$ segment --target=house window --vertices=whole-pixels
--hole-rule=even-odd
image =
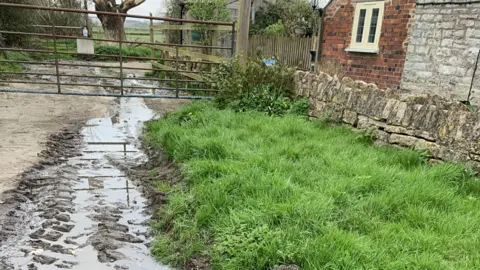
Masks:
[[[384,1],[377,1],[375,2],[365,2],[357,3],[355,9],[354,22],[352,32],[352,37],[350,47],[345,50],[347,51],[353,52],[378,53],[378,45],[380,37],[382,23],[384,8]]]

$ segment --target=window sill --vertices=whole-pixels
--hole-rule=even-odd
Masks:
[[[350,52],[367,53],[376,54],[378,53],[378,49],[369,49],[357,48],[353,48],[349,47],[351,48],[346,48],[345,50],[346,52]]]

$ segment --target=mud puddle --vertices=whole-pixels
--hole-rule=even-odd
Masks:
[[[140,164],[146,161],[146,156],[139,149],[138,136],[141,130],[143,122],[153,118],[155,114],[139,99],[125,98],[117,101],[112,110],[112,115],[102,118],[92,119],[77,133],[65,132],[65,137],[47,151],[46,156],[55,156],[55,159],[46,159],[43,163],[24,175],[23,181],[14,197],[18,205],[9,214],[2,227],[0,253],[0,269],[104,269],[169,269],[150,257],[148,247],[152,240],[147,223],[150,217],[146,200],[139,187],[127,177],[122,169],[127,164]]]

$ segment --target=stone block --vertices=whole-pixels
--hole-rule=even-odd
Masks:
[[[459,23],[464,26],[467,27],[473,27],[475,25],[475,21],[473,20],[461,20]]]
[[[435,141],[435,138],[434,138],[432,133],[425,131],[415,131],[413,135],[417,137],[419,137],[429,141]]]
[[[447,65],[440,65],[438,71],[440,74],[445,75],[454,75],[456,71],[456,67]]]
[[[441,15],[429,14],[425,14],[420,17],[422,18],[419,18],[420,20],[425,21],[432,21],[434,20],[436,16],[443,16]]]
[[[422,45],[426,44],[427,40],[426,38],[411,37],[410,39],[410,43],[408,44],[417,45]]]
[[[414,137],[406,135],[395,134],[391,134],[389,138],[389,143],[393,144],[397,144],[403,146],[412,147],[416,144],[418,139]]]
[[[465,36],[465,30],[456,30],[453,32],[453,36],[457,38],[460,38]]]
[[[476,37],[480,37],[480,31],[479,29],[469,28],[466,30],[466,34],[465,36],[469,38]]]
[[[308,90],[308,94],[307,92],[306,95],[307,97],[311,97],[315,96],[318,88],[319,80],[318,82],[317,78],[313,78],[311,83],[311,87],[306,90]]]
[[[382,118],[387,119],[388,119],[392,111],[396,105],[399,101],[395,99],[388,99],[386,104],[382,113]]]
[[[388,143],[391,135],[388,133],[384,131],[378,130],[374,130],[372,134],[375,139],[376,140],[381,142]]]
[[[428,54],[430,51],[430,47],[428,46],[424,46],[427,44],[422,44],[420,45],[416,45],[415,49],[415,53],[422,54]]]
[[[346,123],[355,126],[357,122],[357,113],[352,111],[346,110],[344,110],[342,120]]]
[[[407,107],[407,103],[405,102],[400,102],[396,103],[392,111],[387,120],[388,123],[390,124],[397,125],[401,125],[401,122],[405,115],[405,114]]]
[[[441,43],[441,46],[448,47],[449,47],[453,46],[453,41],[455,40],[451,39],[446,38],[448,39],[443,39]]]
[[[363,115],[358,115],[358,125],[357,123],[358,128],[363,129],[369,129],[373,128],[378,129],[376,128],[386,129],[384,128],[388,125],[384,122],[375,120]]]
[[[441,21],[436,24],[436,27],[440,29],[453,29],[455,26],[455,22],[453,21]]]
[[[431,156],[436,156],[440,149],[440,145],[437,144],[432,142],[426,141],[418,138],[414,146],[415,149],[423,150],[427,150],[430,152]]]
[[[350,88],[354,87],[354,83],[356,82],[349,77],[345,77],[343,78],[342,78],[341,82],[345,87],[349,87]]]
[[[402,134],[412,136],[414,136],[414,130],[408,129],[404,127],[399,126],[387,125],[384,130],[387,132],[391,133]]]

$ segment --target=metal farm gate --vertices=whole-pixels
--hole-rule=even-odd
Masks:
[[[123,20],[130,18],[147,20],[146,33],[140,33],[135,29],[131,30],[127,28],[120,30],[120,37],[115,40],[100,36],[90,28],[88,37],[82,36],[82,26],[33,25],[24,31],[11,31],[0,28],[0,35],[18,35],[28,38],[31,42],[13,47],[0,47],[0,65],[19,65],[28,66],[27,70],[0,70],[0,92],[43,94],[55,94],[87,96],[198,99],[209,98],[216,90],[206,88],[201,75],[214,72],[215,68],[221,61],[234,54],[234,46],[235,24],[226,22],[203,21],[145,16],[62,8],[57,8],[5,3],[0,3],[0,8],[25,9],[41,12],[54,13],[58,12],[83,14],[86,18],[89,14],[118,17],[120,27],[124,27]],[[199,29],[215,32],[214,37],[223,35],[228,41],[228,46],[218,46],[216,40],[207,45],[195,43],[185,44],[174,44],[161,40],[155,40],[156,33],[164,34],[168,29],[181,32],[182,37],[185,31],[195,31]],[[115,53],[97,52],[94,46],[104,46],[115,49]],[[138,56],[125,53],[139,48],[150,53]],[[36,56],[26,59],[7,56],[13,53],[27,54]],[[91,46],[90,53],[81,52],[83,46]],[[132,61],[144,64],[141,66],[129,65]],[[137,36],[146,36],[147,40],[141,40]],[[32,67],[45,67],[36,69],[31,73]],[[156,76],[143,76],[147,72]],[[82,74],[81,70],[91,72]],[[100,72],[90,74],[95,70]],[[84,90],[89,86],[91,90]]]

